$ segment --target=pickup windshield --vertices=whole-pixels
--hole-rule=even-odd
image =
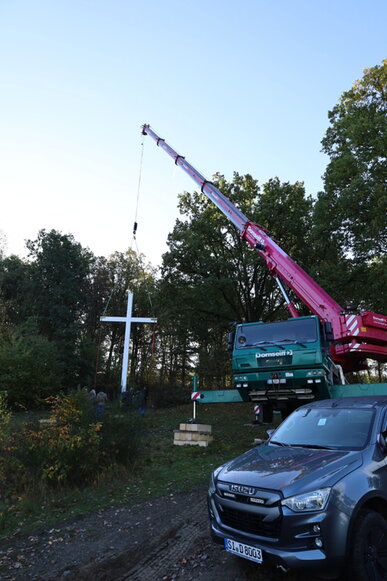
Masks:
[[[282,348],[292,344],[298,344],[304,347],[306,343],[316,342],[317,338],[317,326],[316,319],[312,318],[308,319],[303,319],[299,319],[270,323],[264,323],[248,325],[240,325],[237,330],[235,342],[235,347],[238,349],[257,347],[263,351],[273,346]]]
[[[362,449],[368,441],[373,420],[374,411],[369,409],[323,408],[302,408],[292,413],[278,428],[273,435],[269,443],[288,446],[313,448],[348,449]]]

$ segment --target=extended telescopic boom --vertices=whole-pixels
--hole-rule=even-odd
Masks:
[[[208,180],[152,130],[146,123],[142,128],[143,135],[148,135],[154,139],[159,147],[165,151],[196,183],[202,192],[220,209],[239,231],[242,239],[252,246],[265,261],[270,272],[277,280],[292,316],[297,316],[297,310],[288,297],[281,281],[285,283],[313,313],[319,317],[321,321],[331,322],[335,342],[333,355],[336,362],[342,364],[345,370],[356,370],[364,367],[364,360],[368,357],[382,362],[387,361],[387,316],[365,311],[358,315],[344,314],[344,309],[276,244],[262,227],[252,222]]]

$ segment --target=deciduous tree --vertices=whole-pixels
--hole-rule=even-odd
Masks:
[[[178,220],[168,240],[169,250],[163,258],[161,289],[164,309],[161,317],[174,322],[175,345],[181,346],[185,337],[190,360],[196,348],[197,366],[203,380],[206,374],[208,383],[224,384],[229,368],[226,346],[226,333],[231,321],[246,322],[260,320],[266,321],[288,316],[281,296],[262,259],[241,239],[238,231],[218,209],[200,193],[185,193],[180,196],[179,208],[184,220]],[[281,184],[278,179],[271,180],[260,189],[257,182],[249,175],[242,176],[235,173],[232,181],[228,183],[222,175],[216,175],[214,179],[219,189],[251,219],[270,229],[272,235],[280,240],[280,244],[298,258],[307,258],[312,202],[307,198],[302,184]]]
[[[355,82],[352,88],[344,93],[337,104],[328,114],[330,125],[322,142],[323,150],[330,158],[324,177],[325,191],[321,197],[329,210],[329,221],[332,232],[338,235],[345,249],[355,257],[361,259],[385,256],[387,248],[387,163],[386,159],[387,143],[387,58],[382,64],[365,70],[363,78]]]
[[[72,388],[82,384],[86,381],[84,365],[82,360],[82,349],[84,318],[90,280],[90,273],[93,256],[89,250],[85,249],[76,241],[72,235],[66,235],[54,230],[48,232],[41,230],[36,240],[27,242],[31,264],[31,315],[35,317],[40,333],[49,340],[57,343],[63,368],[63,387]],[[89,367],[88,374],[93,371]]]
[[[360,309],[384,312],[387,299],[387,159],[387,59],[382,64],[365,70],[362,78],[354,83],[352,88],[344,93],[337,104],[328,114],[330,125],[322,142],[323,150],[330,158],[324,177],[324,191],[319,194],[314,211],[313,245],[316,257],[315,271],[321,278],[326,289],[344,306],[346,302],[353,303]]]

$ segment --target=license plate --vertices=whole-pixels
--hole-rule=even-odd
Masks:
[[[257,563],[262,563],[262,553],[261,549],[242,543],[229,539],[225,538],[224,541],[225,549],[229,552],[233,554],[250,560]]]

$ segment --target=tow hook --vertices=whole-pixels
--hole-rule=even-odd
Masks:
[[[285,567],[282,565],[276,565],[277,569],[279,569],[284,573],[288,573],[290,569]]]

